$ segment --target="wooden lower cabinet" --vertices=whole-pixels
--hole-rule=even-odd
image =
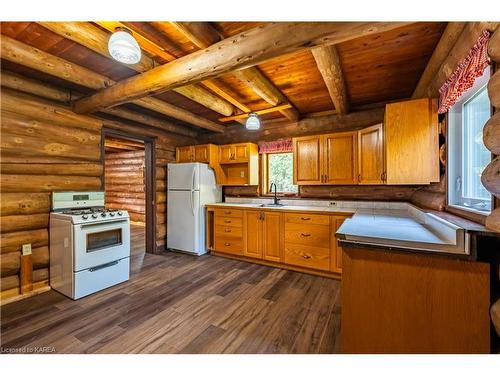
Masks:
[[[263,251],[262,250],[262,217],[263,213],[260,211],[246,211],[245,214],[246,241],[244,255],[248,257],[257,258],[261,259]]]
[[[214,246],[213,250],[217,253],[239,256],[265,264],[274,265],[306,272],[337,275],[341,273],[342,249],[337,243],[335,232],[347,216],[301,212],[289,212],[253,209],[216,208],[213,229],[207,232],[214,233]]]
[[[262,225],[262,232],[263,234],[262,239],[263,259],[270,261],[276,262],[280,262],[283,260],[282,253],[282,243],[281,234],[282,222],[283,214],[275,212],[264,212],[264,217]]]
[[[214,251],[235,255],[243,255],[245,247],[244,238],[243,213],[242,210],[228,209],[216,209],[214,222],[215,230],[213,230],[214,236]]]

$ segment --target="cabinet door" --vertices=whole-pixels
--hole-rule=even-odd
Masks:
[[[321,136],[311,136],[309,137],[293,138],[294,175],[294,183],[298,185],[306,185],[321,184],[322,176],[322,158],[321,153],[322,149],[321,144]]]
[[[208,163],[209,161],[209,145],[197,145],[199,146],[194,146],[194,161],[197,162],[204,163]]]
[[[427,184],[433,181],[439,181],[439,153],[437,116],[437,111],[432,100],[426,98],[395,103],[386,105],[384,127],[386,170],[387,174],[386,179],[388,184]]]
[[[331,253],[332,255],[330,259],[330,271],[334,272],[341,273],[342,269],[342,253],[343,249],[338,243],[336,236],[335,238],[335,233],[342,224],[346,218],[331,217],[332,236],[331,245]]]
[[[178,147],[176,150],[176,161],[179,162],[189,162],[193,161],[193,146],[186,146],[182,147]]]
[[[233,162],[234,148],[232,145],[222,145],[224,146],[219,146],[219,162],[223,164],[224,163],[231,163]]]
[[[263,259],[276,262],[282,262],[283,259],[282,254],[282,245],[281,226],[281,221],[282,214],[274,212],[264,212],[263,231],[263,242]]]
[[[383,139],[382,134],[382,124],[379,124],[359,131],[358,154],[358,166],[359,170],[358,181],[361,184],[382,184],[383,182],[382,175],[384,171]]]
[[[257,258],[262,258],[262,233],[263,213],[260,211],[245,211],[245,220],[246,224],[245,228],[246,244],[244,252],[245,256]]]
[[[238,163],[243,162],[247,162],[248,160],[248,148],[247,144],[236,144],[233,151],[234,153],[233,161]]]
[[[324,164],[323,172],[325,176],[324,178],[324,182],[330,184],[357,184],[358,175],[357,168],[357,132],[350,132],[346,133],[341,133],[326,135],[324,137]]]

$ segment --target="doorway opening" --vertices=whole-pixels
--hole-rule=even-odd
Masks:
[[[113,129],[104,129],[102,138],[104,174],[103,183],[106,200],[106,208],[124,210],[129,212],[131,228],[131,255],[142,255],[146,252],[151,253],[156,253],[155,238],[156,232],[155,195],[155,170],[154,139],[132,134],[123,133]]]

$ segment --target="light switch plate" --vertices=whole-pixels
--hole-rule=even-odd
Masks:
[[[22,255],[24,256],[29,255],[33,254],[32,253],[31,243],[27,244],[23,244],[22,247]]]

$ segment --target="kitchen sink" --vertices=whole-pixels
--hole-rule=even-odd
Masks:
[[[260,204],[260,207],[285,207],[285,205],[281,204],[277,203],[279,204],[270,203],[272,204]]]

